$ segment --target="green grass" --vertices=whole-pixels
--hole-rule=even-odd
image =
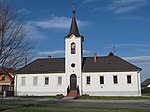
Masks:
[[[53,99],[60,99],[64,97],[64,95],[60,94],[55,95],[57,96],[17,96],[15,97],[22,98],[41,98],[44,99],[42,98]]]
[[[17,96],[15,97],[22,98],[45,98],[52,99],[56,99],[58,97],[56,96]]]
[[[150,97],[138,96],[140,97],[135,97],[121,96],[93,96],[83,95],[85,96],[80,96],[79,100],[80,99],[87,99],[91,100],[89,99],[94,100],[150,100]],[[43,98],[54,99],[58,99],[62,97],[60,96],[18,96],[16,97],[25,98]]]
[[[139,97],[133,97],[119,96],[81,96],[80,99],[87,99],[100,100],[150,100],[150,97],[141,97],[143,96]]]
[[[83,110],[86,111],[91,111],[98,110],[96,111],[103,110],[113,112],[150,112],[150,110],[141,109],[129,108],[118,108],[114,107],[98,106],[66,106],[56,105],[48,106],[50,105],[34,104],[23,104],[7,103],[0,103],[0,112],[67,112],[65,111],[78,112]]]

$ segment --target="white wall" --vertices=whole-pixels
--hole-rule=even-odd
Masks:
[[[21,95],[32,95],[37,96],[54,95],[61,94],[66,95],[67,93],[67,79],[65,74],[63,73],[58,74],[60,73],[56,74],[17,74],[16,85],[17,88],[14,90],[18,91],[16,92],[18,96]],[[33,85],[33,77],[36,76],[38,77],[38,85],[36,86]],[[26,85],[24,86],[21,85],[21,77],[26,77]],[[62,85],[58,85],[58,77],[61,76],[62,76]],[[49,77],[49,85],[45,85],[45,77]]]
[[[65,72],[68,77],[68,83],[70,86],[70,76],[71,74],[75,74],[77,77],[77,85],[79,85],[80,90],[81,88],[80,89],[81,85],[80,87],[81,84],[81,71],[82,63],[81,65],[82,61],[82,56],[81,51],[82,53],[81,49],[82,50],[81,46],[82,44],[82,38],[80,37],[76,37],[76,36],[72,34],[70,37],[71,38],[65,38]],[[76,52],[75,54],[71,54],[71,44],[73,41],[76,45]],[[75,63],[75,67],[71,67],[72,62],[73,63]]]
[[[140,73],[134,72],[103,72],[99,73],[82,73],[83,81],[83,94],[88,94],[94,96],[141,96],[140,79]],[[131,75],[132,79],[132,83],[131,84],[127,84],[127,75]],[[118,79],[118,84],[113,84],[113,76],[116,75],[117,75]],[[91,84],[89,85],[86,84],[86,77],[89,76],[91,77]],[[104,76],[104,84],[100,84],[100,80],[99,78],[100,76]]]
[[[140,73],[134,72],[103,72],[99,73],[82,73],[82,80],[83,82],[79,85],[81,86],[80,91],[81,94],[88,94],[92,96],[141,96],[140,79]],[[67,95],[67,91],[68,83],[69,76],[65,75],[65,73],[59,73],[57,74],[17,74],[17,79],[15,76],[15,89],[16,95],[31,95],[38,96],[53,95],[62,94],[66,96]],[[34,76],[38,76],[38,85],[36,86],[33,85],[33,78]],[[118,77],[118,84],[113,84],[113,75],[117,75]],[[21,86],[21,77],[26,77],[26,84],[25,86]],[[131,84],[127,84],[127,75],[131,75],[132,79],[132,83]],[[89,85],[86,84],[86,77],[89,76],[91,77],[91,84]],[[99,78],[100,76],[104,76],[104,84],[100,84]],[[61,76],[62,76],[62,85],[58,85],[58,77]],[[45,77],[49,77],[49,85],[45,85]]]

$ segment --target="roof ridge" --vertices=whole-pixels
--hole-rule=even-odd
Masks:
[[[49,59],[64,59],[66,57],[58,57],[60,58],[56,57],[57,58],[50,57],[46,57],[48,58],[40,58],[36,59],[36,60]]]
[[[117,56],[96,56],[99,57],[119,57]],[[95,56],[84,56],[86,57],[82,57],[85,58],[93,58]]]

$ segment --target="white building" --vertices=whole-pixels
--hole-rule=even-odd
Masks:
[[[49,95],[53,95],[62,94],[66,96],[75,96],[79,95],[86,94],[93,96],[141,96],[140,78],[140,74],[141,68],[137,67],[130,63],[120,58],[121,57],[111,55],[107,56],[96,56],[96,54],[92,57],[83,57],[83,47],[84,37],[80,35],[76,21],[75,15],[75,11],[73,11],[73,15],[69,34],[65,38],[65,58],[50,58],[38,59],[20,69],[16,72],[15,83],[16,88],[15,91],[17,96],[24,95],[34,95],[38,96]]]

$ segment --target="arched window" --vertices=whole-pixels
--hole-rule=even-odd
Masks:
[[[76,52],[75,53],[76,46],[74,42],[72,43],[71,44],[71,54],[75,54]]]

